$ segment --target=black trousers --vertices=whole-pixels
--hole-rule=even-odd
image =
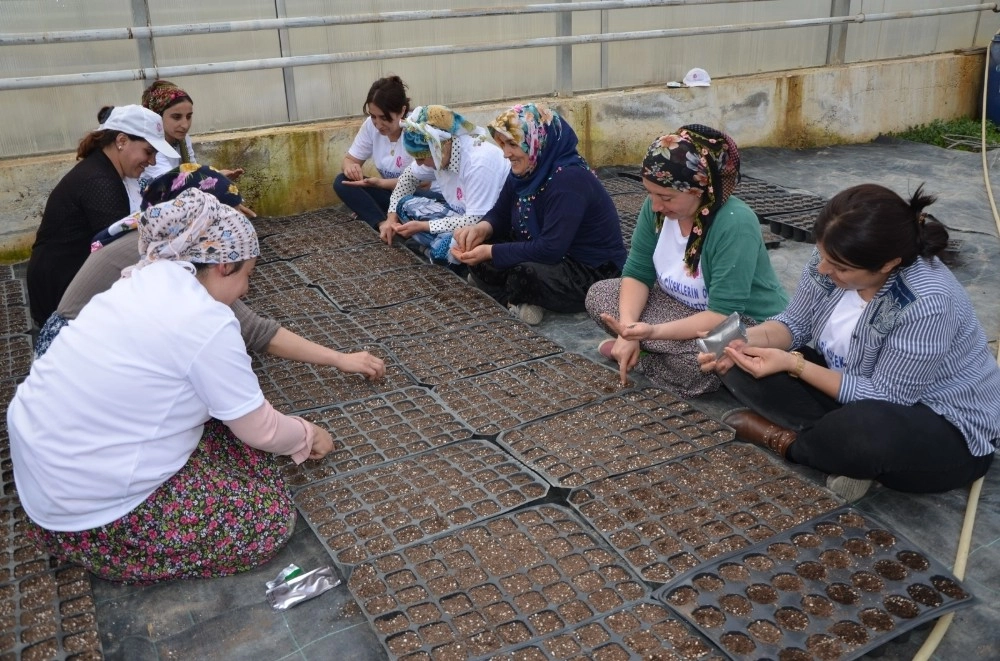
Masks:
[[[828,473],[862,479],[873,479],[892,489],[914,493],[935,493],[966,486],[985,474],[993,460],[993,454],[977,457],[972,455],[960,430],[924,404],[902,405],[880,400],[862,400],[842,405],[805,383],[781,372],[758,380],[734,366],[722,379],[722,383],[739,401],[777,424],[798,431],[798,437],[788,449],[787,459]],[[814,350],[802,349],[803,354],[812,362],[825,366],[821,357]]]
[[[571,313],[585,311],[584,301],[590,286],[600,280],[618,277],[621,271],[612,261],[596,268],[566,257],[556,264],[525,262],[504,270],[496,269],[490,260],[469,268],[476,285],[503,305],[533,304],[554,312]]]

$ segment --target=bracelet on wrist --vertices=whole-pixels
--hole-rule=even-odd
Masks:
[[[799,379],[803,372],[806,362],[802,353],[797,351],[791,351],[790,354],[796,357],[795,367],[787,372],[792,378]]]

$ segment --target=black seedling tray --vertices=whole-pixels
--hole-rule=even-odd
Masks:
[[[805,211],[787,214],[778,214],[768,217],[771,232],[778,234],[784,238],[790,239],[798,242],[815,243],[813,235],[813,228],[820,209],[814,209]]]
[[[296,466],[289,457],[277,457],[285,483],[294,490],[321,480],[400,459],[453,442],[472,438],[472,431],[431,392],[417,385],[355,402],[314,411],[302,416],[331,432],[335,448],[320,461],[308,461]]]
[[[719,556],[773,537],[782,531],[839,507],[842,502],[826,489],[807,483],[776,462],[764,451],[748,444],[732,443],[651,468],[603,480],[571,492],[568,502],[606,538],[644,579],[653,583],[667,583]]]
[[[0,306],[10,306],[14,305],[23,306],[27,306],[27,299],[26,288],[23,280],[19,279],[6,279],[0,280]]]
[[[249,300],[259,299],[292,289],[299,289],[304,288],[309,284],[288,260],[257,265],[250,279],[248,292],[245,297]]]
[[[826,200],[815,195],[800,193],[790,193],[786,192],[769,197],[757,199],[747,203],[756,214],[761,222],[769,221],[773,215],[788,214],[811,210],[817,213],[826,204]]]
[[[359,311],[354,316],[358,323],[378,340],[403,336],[412,336],[435,332],[441,333],[489,320],[510,318],[509,311],[483,292],[471,286],[450,288],[416,300],[374,310]]]
[[[870,516],[853,509],[844,509],[790,530],[780,536],[704,566],[685,580],[665,586],[657,595],[735,659],[855,659],[896,637],[945,613],[974,603],[974,598],[947,569],[901,535],[889,529]]]
[[[560,413],[503,433],[497,442],[540,474],[555,487],[576,487],[614,475],[648,467],[687,454],[733,440],[734,432],[664,389],[649,388],[613,395],[569,412]]]
[[[515,426],[546,416],[575,408],[620,389],[618,374],[575,353],[564,353],[520,364],[481,376],[458,380],[437,387],[435,391],[450,408],[471,425],[479,436],[492,437]]]
[[[548,489],[546,483],[486,440],[468,440],[435,449],[401,460],[329,479],[302,489],[295,496],[296,505],[342,572],[349,575],[354,566],[369,559],[488,519],[544,497]]]
[[[297,267],[305,279],[317,285],[326,286],[336,289],[339,282],[363,277],[380,280],[384,279],[391,280],[396,276],[388,274],[401,269],[411,268],[424,263],[409,251],[390,247],[380,243],[360,246],[337,251],[335,253],[311,255],[295,261]]]
[[[779,247],[784,239],[780,235],[776,234],[765,228],[765,226],[761,225],[762,238],[766,249],[773,249]]]
[[[372,382],[357,374],[349,374],[327,366],[281,360],[264,364],[255,357],[253,366],[265,398],[279,410],[286,413],[295,413],[360,399],[414,385],[414,380],[402,367],[396,358],[379,345],[364,345],[346,348],[344,352],[367,351],[385,361],[386,370],[383,378]]]
[[[244,300],[256,313],[280,322],[287,319],[306,317],[315,317],[328,314],[342,314],[334,304],[322,293],[317,289],[310,287],[273,293],[252,298],[248,296]]]
[[[271,217],[259,217],[252,220],[254,226],[259,236],[263,237],[271,235],[294,230],[301,227],[310,227],[317,229],[325,224],[336,224],[350,222],[361,222],[352,219],[349,213],[338,207],[329,207],[291,216]]]
[[[29,334],[32,325],[27,307],[22,305],[10,305],[8,306],[0,306],[0,335],[5,336]]]
[[[600,179],[601,183],[610,196],[616,196],[620,194],[635,193],[639,193],[646,194],[644,187],[641,182],[632,177],[624,176],[612,176]]]
[[[432,333],[414,337],[391,338],[385,341],[386,346],[398,356],[402,364],[422,385],[435,386],[462,378],[482,374],[523,362],[562,352],[562,347],[533,330],[530,326],[507,317],[452,330],[446,333]]]
[[[14,266],[13,264],[0,264],[0,282],[8,281],[17,279]]]
[[[742,176],[732,195],[743,201],[752,207],[755,201],[769,199],[779,195],[787,194],[786,190],[780,186],[758,179],[746,176]]]
[[[611,549],[572,512],[556,505],[536,505],[494,518],[425,543],[419,543],[359,565],[348,579],[348,586],[390,657],[412,661],[430,658],[468,658],[503,654],[587,621],[639,603],[647,598],[647,589]]]
[[[27,376],[30,369],[33,358],[32,344],[30,337],[26,335],[16,335],[7,337],[0,337],[0,379],[7,379]]]
[[[32,575],[15,582],[0,585],[0,657],[26,660],[59,659],[103,659],[102,648],[97,625],[96,611],[89,575],[84,568],[71,566]]]
[[[646,601],[614,612],[605,616],[573,626],[536,642],[490,658],[496,661],[604,660],[651,659],[697,659],[701,661],[722,661],[725,657],[708,641],[662,604]]]
[[[0,531],[2,535],[0,559],[0,585],[23,578],[29,575],[47,571],[61,564],[39,549],[25,535],[29,522],[26,514],[15,498],[11,498],[0,510]],[[3,452],[5,463],[9,463],[9,452]]]
[[[379,243],[381,240],[378,233],[365,223],[360,222],[311,225],[287,229],[262,239],[261,243],[266,245],[281,257],[288,258],[316,254],[324,255],[331,251],[364,244]]]
[[[334,309],[333,313],[310,316],[301,316],[291,319],[280,319],[281,325],[286,329],[308,340],[330,348],[340,350],[353,345],[373,340],[369,333],[351,317]],[[262,354],[257,356],[260,363],[266,366],[284,361],[284,359],[268,354]]]
[[[435,292],[462,285],[463,281],[450,271],[439,266],[421,265],[378,274],[374,277],[370,275],[323,282],[315,282],[340,309],[346,311],[384,307],[423,297]]]

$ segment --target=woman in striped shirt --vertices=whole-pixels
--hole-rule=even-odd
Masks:
[[[1000,438],[1000,371],[966,292],[948,268],[935,256],[947,246],[948,235],[943,225],[923,210],[937,199],[918,188],[908,201],[880,185],[864,184],[838,193],[819,214],[814,229],[817,247],[786,310],[748,331],[748,342],[735,341],[718,360],[711,354],[698,355],[703,370],[719,372],[726,387],[750,409],[730,414],[724,420],[736,429],[738,437],[770,449],[791,461],[831,473],[826,484],[849,501],[862,497],[874,479],[895,490],[918,493],[941,492],[971,483],[986,473]]]

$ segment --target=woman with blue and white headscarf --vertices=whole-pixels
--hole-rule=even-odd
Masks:
[[[509,171],[509,165],[500,149],[488,140],[484,129],[473,124],[444,105],[418,106],[402,121],[404,148],[415,159],[399,177],[390,200],[387,218],[378,228],[384,241],[390,243],[395,235],[414,239],[425,248],[429,257],[440,262],[448,260],[452,233],[459,227],[475,224],[493,207]],[[445,203],[421,197],[413,197],[422,183],[437,182]]]

